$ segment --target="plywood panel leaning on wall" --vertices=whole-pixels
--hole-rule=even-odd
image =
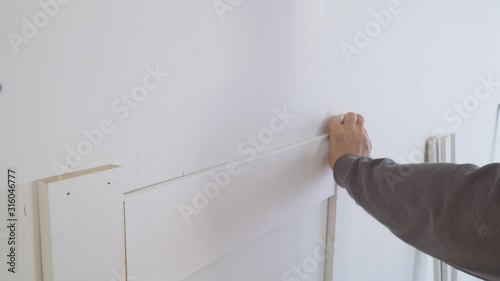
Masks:
[[[124,224],[123,193],[120,187],[121,181],[120,168],[114,164],[101,167],[54,177],[38,181],[39,193],[40,229],[42,251],[43,281],[76,281],[125,279],[125,239]]]

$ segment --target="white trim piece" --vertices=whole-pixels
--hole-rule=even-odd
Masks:
[[[448,138],[438,138],[437,140],[439,148],[438,151],[439,157],[438,162],[446,162],[447,158],[447,142],[446,142]]]
[[[128,273],[136,279],[152,281],[163,280],[179,281],[276,227],[281,222],[298,214],[304,210],[319,204],[333,195],[334,185],[332,171],[328,165],[326,157],[328,149],[327,135],[323,135],[258,154],[254,159],[247,158],[224,165],[202,171],[177,179],[126,194],[125,201]]]
[[[432,138],[428,139],[427,144],[427,157],[429,163],[456,163],[456,137],[455,133],[450,135],[438,138]],[[434,271],[434,281],[456,281],[458,273],[456,269],[448,265],[441,261],[434,259],[433,263]]]
[[[118,274],[125,280],[125,244],[123,194],[121,187],[121,169],[113,164],[96,168],[50,178],[38,181],[39,208],[43,274],[43,281],[67,281],[110,280]]]
[[[447,265],[443,262],[441,260],[440,264],[441,270],[441,280],[446,281],[448,281],[448,265]]]
[[[283,152],[312,143],[318,143],[316,142],[327,140],[330,134],[323,134],[318,136],[307,138],[306,139],[267,150],[258,153],[253,156],[249,156],[209,168],[198,171],[190,174],[186,174],[181,177],[171,179],[125,193],[126,198],[132,198],[144,193],[153,192],[168,185],[172,185],[179,184],[186,181],[195,180],[209,175],[218,172],[225,170],[229,167],[234,167],[241,166],[248,163]]]
[[[451,281],[457,281],[458,279],[458,270],[450,266],[451,272]]]
[[[437,152],[438,150],[436,147],[436,142],[435,138],[429,138],[427,141],[427,162],[430,163],[436,163],[438,160]]]
[[[450,162],[452,163],[456,163],[456,134],[452,134],[451,136],[450,134]]]
[[[496,163],[500,162],[500,104],[498,107],[496,118],[495,128],[494,133],[494,137],[492,150],[491,161]]]
[[[327,245],[325,252],[326,259],[325,262],[325,274],[324,281],[333,281],[334,267],[334,256],[335,242],[336,224],[337,202],[337,197],[338,187],[335,183],[335,188],[334,195],[329,198],[328,201],[327,229],[326,237]]]
[[[433,268],[432,264],[432,260],[426,255],[422,252],[418,251],[415,251],[414,260],[414,266],[412,276],[412,281],[425,281],[429,280],[427,276],[432,276],[433,272],[429,273],[427,268]],[[431,262],[431,266],[429,266],[429,262]]]
[[[434,278],[434,281],[446,281],[442,279],[442,268],[441,266],[442,262],[436,259],[433,259]]]

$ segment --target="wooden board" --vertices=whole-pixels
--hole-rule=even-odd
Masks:
[[[456,163],[456,137],[455,133],[450,135],[441,137],[433,137],[427,140],[427,162],[432,163]],[[434,279],[436,281],[456,281],[458,273],[457,270],[453,268],[441,261],[437,259],[433,259]]]
[[[65,281],[112,280],[120,276],[125,281],[125,248],[123,202],[123,194],[120,188],[120,170],[117,166],[109,165],[93,169],[38,181],[39,195],[40,229],[42,253],[43,275],[43,281]]]
[[[324,281],[324,262],[323,258],[325,246],[325,240],[327,213],[327,199],[319,204],[306,210],[300,214],[289,218],[272,230],[239,248],[184,279],[182,281],[282,281],[296,281],[300,280],[315,281]],[[303,273],[302,277],[308,277],[305,279],[299,277]]]
[[[500,104],[497,110],[496,121],[494,135],[494,140],[493,144],[491,162],[500,162]]]
[[[326,163],[327,138],[323,136],[299,144],[280,148],[257,156],[252,160],[243,160],[235,162],[233,168],[216,169],[194,174],[188,177],[128,194],[125,201],[127,244],[127,256],[129,275],[140,280],[180,280],[272,229],[284,220],[330,197],[333,193],[333,181],[332,172]],[[221,183],[220,191],[208,196],[199,195],[203,188],[215,183]],[[197,214],[188,216],[183,215],[179,208],[198,205]],[[193,204],[193,197],[198,202]]]
[[[337,215],[337,199],[338,201],[337,194],[338,187],[339,186],[335,185],[334,193],[328,200],[327,225],[326,244],[327,242],[326,252],[324,281],[334,281],[334,256],[336,227]]]

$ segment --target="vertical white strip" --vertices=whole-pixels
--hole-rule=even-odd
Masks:
[[[494,135],[493,145],[492,149],[491,162],[499,162],[500,160],[500,144],[497,142],[500,141],[500,104],[497,111],[497,112],[495,128]]]
[[[334,193],[335,194],[328,199],[328,208],[327,225],[326,242],[327,240],[326,254],[325,252],[326,257],[325,264],[325,275],[324,281],[333,281],[334,259],[335,240],[336,224],[337,202],[337,195],[338,187],[335,183]]]
[[[443,280],[442,279],[442,275],[441,270],[442,270],[441,266],[441,262],[439,260],[435,259],[433,260],[434,274],[434,281],[445,281]]]
[[[451,138],[450,142],[451,140],[451,163],[456,163],[456,134],[453,134],[449,137]]]
[[[432,138],[427,141],[428,146],[428,162],[433,163],[456,163],[456,134],[451,134],[451,135],[439,138]],[[457,277],[457,270],[448,265],[441,261],[434,259],[433,266],[434,264],[434,281],[456,281]]]

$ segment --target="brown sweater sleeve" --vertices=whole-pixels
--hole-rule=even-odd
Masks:
[[[480,168],[473,165],[439,164],[416,164],[400,165],[389,159],[373,159],[346,154],[335,163],[334,172],[336,182],[345,188],[357,203],[376,219],[389,228],[392,233],[407,243],[424,252],[472,275],[488,280],[500,280],[500,164],[493,164]]]

